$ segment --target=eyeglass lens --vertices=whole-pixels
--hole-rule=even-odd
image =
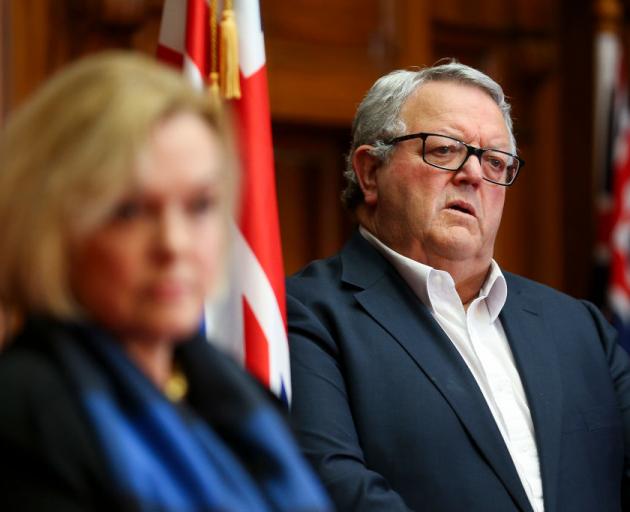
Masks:
[[[465,144],[449,137],[434,135],[428,135],[424,142],[423,154],[424,160],[429,164],[447,170],[459,170],[469,156],[469,149]],[[510,154],[492,150],[485,150],[480,156],[480,161],[484,177],[492,181],[500,183],[509,183],[514,179],[519,167],[519,160]]]

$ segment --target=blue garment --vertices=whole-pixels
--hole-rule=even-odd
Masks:
[[[256,386],[233,364],[200,337],[178,345],[176,357],[189,382],[188,400],[177,405],[170,402],[130,360],[117,342],[102,331],[75,325],[59,327],[68,335],[56,338],[54,349],[72,384],[106,461],[115,493],[126,510],[187,512],[204,511],[264,512],[268,511],[305,512],[331,510],[320,486],[299,454],[283,421]]]

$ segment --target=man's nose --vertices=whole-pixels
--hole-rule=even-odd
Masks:
[[[462,167],[457,171],[455,173],[454,180],[457,182],[464,182],[477,185],[483,180],[483,171],[481,161],[481,155],[470,152]]]

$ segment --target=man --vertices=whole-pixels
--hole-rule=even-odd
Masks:
[[[455,62],[417,71],[396,71],[378,80],[360,105],[353,126],[353,143],[348,158],[346,204],[355,214],[361,227],[339,254],[329,259],[315,262],[288,280],[288,307],[293,380],[293,414],[303,450],[311,460],[340,511],[548,511],[619,511],[629,485],[627,476],[630,435],[630,365],[627,355],[616,345],[613,331],[593,306],[502,270],[492,258],[506,193],[524,163],[517,156],[509,108],[500,86],[481,72]]]

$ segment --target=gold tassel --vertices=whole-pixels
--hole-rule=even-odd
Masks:
[[[219,83],[219,74],[216,72],[210,72],[210,83],[208,87],[208,92],[210,100],[212,106],[216,111],[220,110],[221,104],[221,95]]]
[[[219,82],[218,64],[217,54],[218,56],[217,45],[217,0],[211,0],[210,5],[209,17],[210,37],[210,73],[208,79],[209,83],[208,88],[208,93],[212,107],[218,110],[221,104],[221,98]]]
[[[220,25],[221,29],[220,60],[220,77],[221,91],[225,99],[241,99],[238,53],[238,36],[234,12],[231,6],[231,2],[226,2],[226,7],[223,11]]]

